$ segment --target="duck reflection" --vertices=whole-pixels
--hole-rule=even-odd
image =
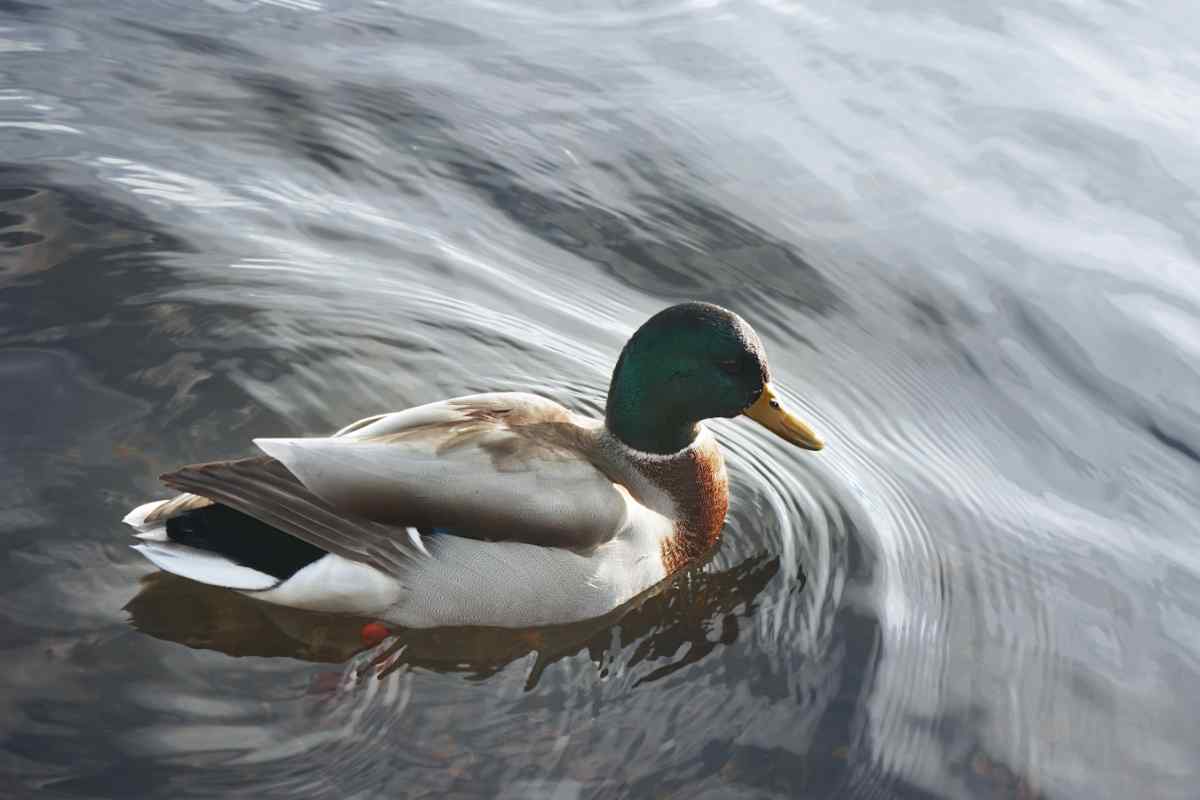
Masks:
[[[697,568],[678,575],[602,617],[574,624],[522,629],[474,627],[447,627],[428,629],[393,629],[393,635],[359,671],[373,670],[380,675],[406,667],[485,678],[533,652],[537,657],[526,681],[526,690],[534,688],[549,665],[585,650],[603,675],[616,654],[633,647],[626,666],[663,661],[638,681],[652,682],[704,658],[718,646],[736,641],[743,620],[754,614],[755,600],[779,570],[778,556],[754,556],[729,569],[706,571]],[[360,636],[364,625],[372,620],[300,610],[263,603],[239,594],[161,572],[149,575],[125,608],[135,629],[159,639],[236,656],[287,657],[318,663],[342,663],[369,649]]]

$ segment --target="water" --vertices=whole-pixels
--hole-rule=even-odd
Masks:
[[[1192,798],[1200,772],[1200,549],[1195,538],[1200,470],[1200,281],[1197,16],[1192,4],[1011,2],[968,6],[947,0],[390,4],[325,0],[4,3],[0,7],[0,524],[6,548],[0,566],[0,772],[9,797],[903,797]],[[782,390],[827,440],[825,452],[806,455],[739,421],[717,423],[734,482],[731,515],[716,559],[614,617],[558,631],[415,634],[383,679],[364,677],[356,622],[265,607],[150,570],[118,521],[131,505],[162,493],[155,476],[180,464],[250,453],[251,436],[328,432],[359,416],[473,391],[528,388],[596,413],[621,342],[651,312],[686,297],[715,301],[741,312],[762,335]]]

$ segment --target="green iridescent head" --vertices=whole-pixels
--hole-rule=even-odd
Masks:
[[[746,414],[787,440],[808,449],[821,449],[821,442],[806,424],[782,409],[770,385],[770,373],[763,347],[757,335],[741,317],[726,309],[709,303],[689,302],[666,308],[646,321],[627,342],[614,369],[607,400],[606,423],[610,431],[633,449],[660,454],[676,452],[688,446],[698,433],[697,423],[704,419]]]

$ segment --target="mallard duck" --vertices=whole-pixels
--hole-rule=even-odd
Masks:
[[[520,627],[567,623],[603,615],[705,555],[718,541],[728,506],[727,476],[719,444],[702,420],[745,415],[796,446],[819,451],[823,444],[809,426],[783,408],[773,387],[762,342],[741,316],[715,305],[691,302],[669,307],[647,320],[626,343],[613,371],[603,420],[588,418],[535,394],[505,392],[465,396],[362,419],[325,438],[256,438],[262,456],[187,466],[160,478],[180,496],[141,505],[124,518],[142,540],[134,547],[160,569],[280,605],[372,617],[410,628],[458,625]]]

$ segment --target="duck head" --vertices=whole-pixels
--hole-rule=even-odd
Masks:
[[[698,423],[707,418],[747,416],[790,443],[809,450],[820,450],[824,445],[808,425],[784,408],[771,384],[766,356],[759,337],[740,316],[720,306],[690,301],[664,309],[645,322],[627,342],[614,369],[607,400],[606,425],[617,438],[636,450],[661,454],[674,453],[688,446],[698,433]]]

